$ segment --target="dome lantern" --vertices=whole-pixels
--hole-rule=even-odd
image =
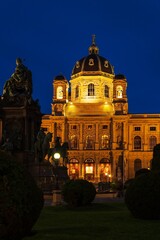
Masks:
[[[99,54],[99,48],[96,46],[95,41],[95,35],[92,35],[92,44],[89,48],[88,51],[89,49],[89,54]]]

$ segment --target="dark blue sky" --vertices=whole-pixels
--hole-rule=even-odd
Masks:
[[[6,0],[0,2],[0,93],[2,95],[3,85],[13,72],[15,68],[15,61],[17,57],[25,59],[24,64],[32,71],[33,79],[33,99],[39,99],[42,113],[51,113],[52,91],[52,82],[55,76],[61,73],[69,80],[75,62],[88,54],[88,48],[91,44],[92,34],[96,34],[96,43],[100,50],[100,55],[108,59],[113,66],[116,74],[121,73],[126,76],[128,83],[128,87],[129,113],[160,113],[160,75],[159,71],[160,67],[160,0],[83,0],[79,1],[71,0]]]

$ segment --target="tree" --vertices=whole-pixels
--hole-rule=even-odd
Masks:
[[[151,170],[154,171],[160,171],[160,144],[158,144],[154,147],[153,152],[153,159],[150,161],[152,161],[151,166]]]

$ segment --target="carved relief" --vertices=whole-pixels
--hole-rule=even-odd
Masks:
[[[75,124],[69,126],[69,144],[71,149],[76,149],[78,148],[79,138],[79,125],[73,125]]]
[[[84,132],[83,137],[84,147],[87,149],[92,149],[94,148],[95,138],[95,125],[91,124],[85,124],[84,127]]]
[[[116,122],[115,126],[116,128],[116,141],[119,147],[122,148],[123,142],[123,123],[121,122]]]
[[[57,131],[57,136],[62,138],[62,124],[61,123],[57,123],[56,129]]]

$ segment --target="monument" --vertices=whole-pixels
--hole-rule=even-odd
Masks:
[[[13,156],[14,155],[17,161],[28,167],[32,163],[34,162],[34,143],[38,132],[40,128],[41,120],[41,114],[39,105],[38,100],[33,100],[32,95],[32,72],[25,66],[20,58],[16,58],[16,67],[14,72],[9,79],[5,82],[2,95],[0,98],[0,149],[10,152]]]

